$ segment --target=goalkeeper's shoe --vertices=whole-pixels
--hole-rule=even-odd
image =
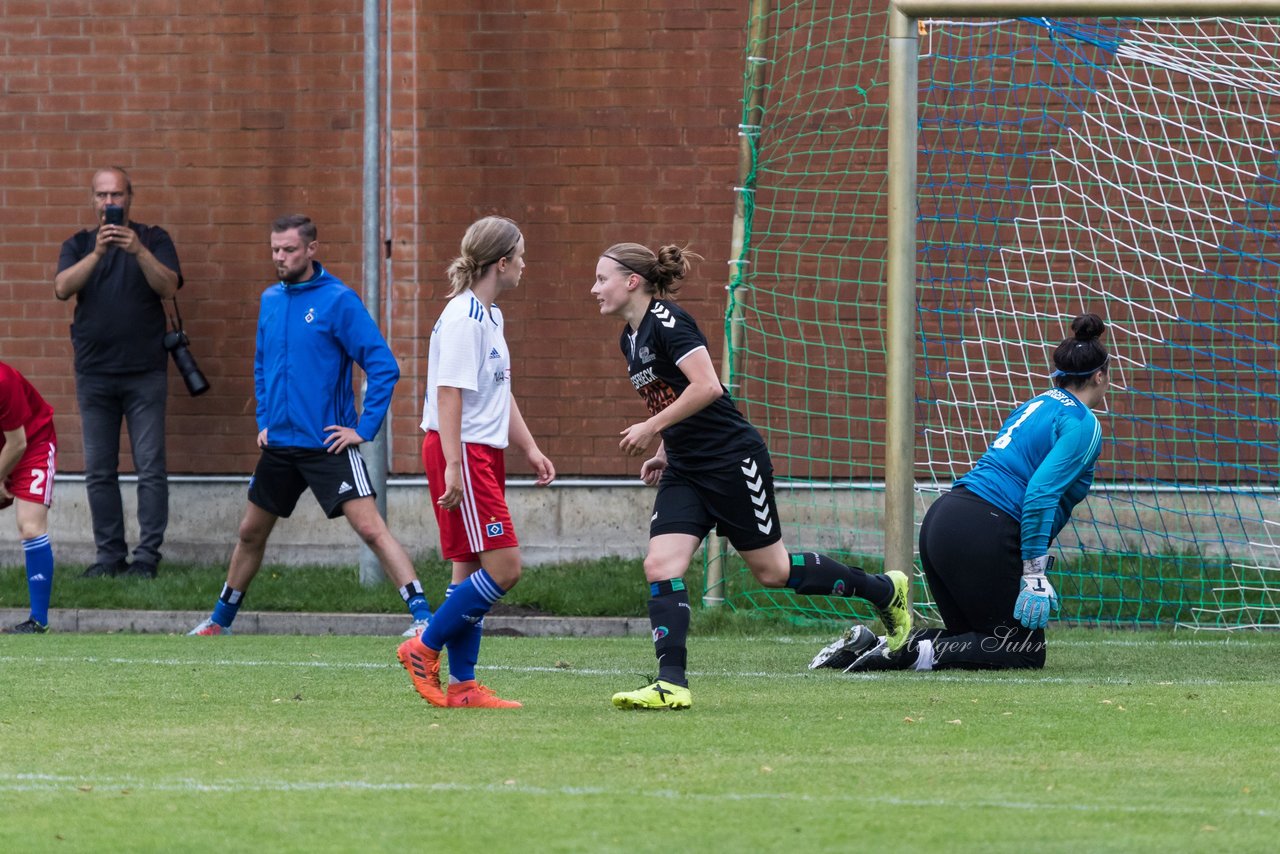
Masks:
[[[909,581],[905,574],[896,570],[891,570],[885,575],[893,583],[893,595],[887,606],[874,608],[884,628],[888,650],[893,653],[902,648],[906,643],[912,627],[912,616],[908,599]]]
[[[231,635],[232,631],[230,627],[225,627],[212,621],[212,619],[206,619],[186,634],[189,636],[208,636]]]
[[[851,664],[860,656],[876,645],[880,641],[871,630],[861,625],[854,625],[843,633],[837,640],[821,649],[808,665],[808,669],[833,668],[842,670]]]
[[[476,708],[507,709],[522,708],[522,704],[516,701],[499,698],[491,689],[475,680],[469,680],[448,685],[447,702],[449,708]]]
[[[434,706],[443,707],[447,706],[447,699],[440,682],[440,651],[431,649],[421,642],[420,637],[416,636],[405,640],[398,648],[397,657],[408,673],[415,689],[421,696]]]
[[[894,651],[889,648],[887,638],[879,638],[877,644],[865,652],[844,669],[847,673],[910,669],[915,665],[918,655],[917,646],[914,635],[906,644]]]
[[[418,619],[413,621],[409,627],[401,635],[402,637],[411,638],[418,636],[429,626],[429,619]]]
[[[681,710],[691,708],[691,694],[688,688],[661,680],[657,680],[651,684],[633,691],[615,693],[612,698],[613,705],[620,709],[662,709]]]
[[[10,634],[41,634],[48,633],[49,629],[47,625],[42,624],[33,619],[29,619],[12,627],[4,632]]]

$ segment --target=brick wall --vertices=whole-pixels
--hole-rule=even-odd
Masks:
[[[433,3],[384,0],[390,32],[384,142],[387,333],[403,370],[391,417],[393,473],[417,473],[420,413],[429,330],[444,302],[446,268],[468,223],[489,212],[515,217],[526,232],[528,268],[520,290],[504,300],[518,398],[529,425],[563,476],[631,474],[634,464],[616,454],[616,433],[645,414],[617,351],[618,321],[600,318],[588,291],[599,252],[614,241],[685,242],[707,257],[683,292],[683,303],[700,318],[719,363],[736,163],[745,9],[726,0],[451,0]],[[0,0],[0,301],[0,357],[26,373],[55,405],[63,471],[83,468],[67,329],[73,306],[52,297],[59,243],[92,221],[88,182],[97,165],[123,164],[134,180],[133,219],[165,226],[175,238],[187,280],[180,302],[196,355],[214,390],[192,400],[171,370],[170,468],[173,473],[245,472],[255,461],[251,354],[259,293],[274,277],[267,248],[269,222],[280,213],[303,211],[318,221],[324,264],[359,291],[361,277],[362,9],[357,0],[314,0],[299,8],[246,0],[210,4],[183,0]],[[522,460],[511,460],[513,475],[527,472]]]

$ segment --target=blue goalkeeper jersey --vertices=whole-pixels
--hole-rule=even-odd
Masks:
[[[1015,409],[1002,425],[999,433],[972,470],[956,482],[1020,521],[1022,560],[1028,560],[1047,554],[1049,544],[1064,527],[1074,507],[1088,495],[1101,445],[1101,428],[1097,417],[1070,392],[1058,387],[1037,396]]]

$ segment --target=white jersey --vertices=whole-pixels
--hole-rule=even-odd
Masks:
[[[511,403],[511,370],[510,355],[503,334],[503,317],[496,303],[487,310],[468,288],[450,300],[433,328],[430,340],[426,398],[424,404],[422,430],[439,430],[438,387],[443,386],[462,388],[461,440],[465,443],[481,444],[501,449],[508,446]]]

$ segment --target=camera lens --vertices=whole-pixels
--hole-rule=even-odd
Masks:
[[[165,335],[164,345],[169,351],[191,396],[198,396],[209,390],[210,384],[204,376],[186,345],[188,341],[184,333],[176,330]]]

